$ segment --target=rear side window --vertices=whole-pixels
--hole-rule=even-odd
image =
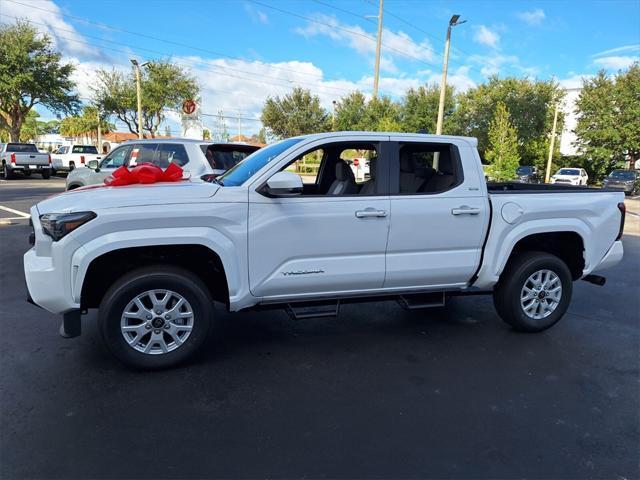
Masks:
[[[38,153],[37,147],[33,144],[8,143],[6,151],[10,152],[23,153]]]
[[[399,154],[396,172],[397,177],[397,192],[401,194],[435,194],[447,191],[462,183],[463,177],[457,148],[451,144],[436,143],[432,144],[424,143],[406,143],[399,145]]]
[[[94,146],[87,146],[77,145],[72,147],[72,153],[89,154],[98,154],[97,148]]]
[[[188,163],[189,159],[184,146],[180,144],[176,144],[160,143],[158,146],[153,164],[154,163],[163,169],[166,168],[172,163],[182,167]]]

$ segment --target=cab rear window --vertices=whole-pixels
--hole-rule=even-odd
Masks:
[[[37,147],[33,144],[8,143],[6,151],[8,152],[25,153],[38,153]]]

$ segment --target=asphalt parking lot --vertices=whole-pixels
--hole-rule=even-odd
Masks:
[[[592,478],[631,479],[640,477],[640,201],[629,201],[623,263],[608,271],[605,288],[578,281],[569,313],[556,327],[537,335],[516,334],[498,319],[489,297],[458,298],[448,308],[407,312],[392,302],[345,306],[338,318],[292,321],[282,312],[228,314],[218,308],[218,323],[207,350],[187,367],[155,373],[132,372],[117,364],[98,343],[94,313],[84,319],[83,336],[68,341],[58,336],[59,318],[25,302],[26,293],[21,258],[29,246],[27,220],[21,218],[31,205],[63,189],[64,179],[42,180],[36,177],[0,183],[0,347],[0,477],[5,478],[283,478]]]

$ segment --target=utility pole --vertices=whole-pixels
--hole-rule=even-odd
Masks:
[[[336,106],[337,102],[338,101],[334,100],[332,102],[332,131],[335,131],[336,109]]]
[[[139,139],[143,139],[142,116],[141,88],[141,80],[140,67],[148,64],[146,63],[140,65],[136,59],[130,59],[131,63],[135,66],[136,82],[137,106],[138,126],[138,135]]]
[[[549,150],[548,159],[546,167],[545,179],[545,183],[549,183],[551,166],[552,164],[553,154],[555,142],[556,133],[557,121],[559,106],[559,101],[555,104],[553,124]]]
[[[378,94],[379,79],[380,59],[381,45],[382,33],[383,11],[383,0],[379,0],[378,26],[377,35],[376,51],[375,66],[374,76],[373,97],[376,98]]]
[[[101,129],[101,125],[100,110],[98,106],[97,107],[97,138],[97,144],[98,154],[102,156],[102,142]]]
[[[555,143],[557,125],[557,121],[560,104],[560,100],[555,102],[554,115],[552,130],[548,158],[546,167],[545,176],[545,183],[549,183]],[[581,88],[569,88],[564,90],[566,92],[577,91],[581,91]]]

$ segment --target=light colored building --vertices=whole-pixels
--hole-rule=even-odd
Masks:
[[[578,154],[578,150],[574,144],[576,142],[577,138],[574,131],[577,125],[576,103],[580,95],[580,88],[574,88],[572,89],[568,89],[565,97],[561,105],[560,110],[564,115],[564,124],[560,139],[560,153],[564,156],[574,156]]]

